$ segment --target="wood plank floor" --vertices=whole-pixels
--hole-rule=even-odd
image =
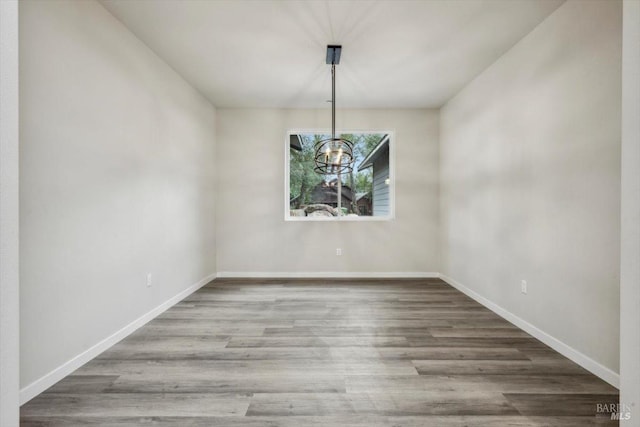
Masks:
[[[68,426],[85,425],[118,426],[158,425],[165,426],[359,426],[484,426],[566,426],[617,425],[604,414],[597,414],[596,404],[618,403],[617,390],[438,279],[386,280],[265,280],[217,279],[20,408],[22,426]]]

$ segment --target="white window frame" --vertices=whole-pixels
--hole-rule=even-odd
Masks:
[[[322,134],[331,135],[331,130],[326,128],[322,129],[289,129],[285,134],[284,155],[284,220],[288,222],[328,222],[341,221],[352,222],[391,221],[395,219],[395,148],[396,142],[394,130],[374,130],[370,129],[364,130],[336,130],[336,135],[345,134],[387,134],[389,137],[389,182],[389,214],[384,216],[348,216],[326,217],[298,217],[290,216],[290,171],[289,167],[290,157],[290,139],[291,135],[300,134]]]

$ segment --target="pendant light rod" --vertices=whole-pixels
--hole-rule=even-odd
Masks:
[[[336,77],[335,76],[335,64],[332,64],[331,72],[332,76],[332,102],[331,100],[332,108],[332,133],[331,135],[334,140],[336,137],[335,125],[336,115],[335,84]]]

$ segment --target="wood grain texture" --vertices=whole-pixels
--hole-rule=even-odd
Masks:
[[[21,408],[21,426],[129,426],[148,425],[171,426],[334,426],[357,427],[372,426],[503,427],[617,425],[604,414],[597,414],[595,405],[618,402],[617,390],[438,279],[351,279],[347,280],[291,279],[216,279]]]

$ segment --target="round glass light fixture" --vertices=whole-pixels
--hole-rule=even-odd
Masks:
[[[353,168],[353,143],[346,139],[333,137],[319,141],[315,145],[315,171],[321,174],[341,174],[351,172]]]

